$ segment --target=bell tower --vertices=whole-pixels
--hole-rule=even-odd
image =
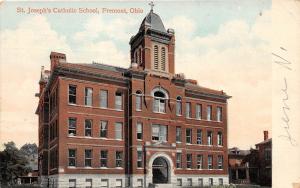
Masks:
[[[175,50],[175,34],[173,29],[166,30],[163,23],[161,19],[153,10],[154,3],[152,2],[148,4],[152,7],[150,11],[143,20],[141,24],[138,32],[136,35],[132,36],[129,43],[131,47],[131,52],[130,50],[131,58],[131,64],[136,66],[140,70],[144,70],[156,74],[167,75],[171,75],[175,74],[174,54]]]

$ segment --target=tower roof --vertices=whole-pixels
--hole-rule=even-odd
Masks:
[[[153,30],[159,31],[164,33],[168,33],[167,32],[161,19],[158,15],[153,12],[153,10],[151,10],[143,20],[140,26],[140,31],[142,30],[146,27],[148,27],[152,29]]]

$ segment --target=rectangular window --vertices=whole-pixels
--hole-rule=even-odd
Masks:
[[[76,86],[72,85],[69,85],[69,91],[68,96],[69,98],[68,97],[69,104],[76,104]]]
[[[119,122],[117,123],[115,123],[115,139],[121,140],[122,138],[123,140],[123,124]]]
[[[198,185],[201,187],[203,187],[203,180],[204,179],[200,178],[198,180]]]
[[[192,178],[188,178],[187,181],[187,186],[192,186]]]
[[[76,179],[69,179],[69,188],[76,188]]]
[[[100,107],[103,108],[108,108],[108,91],[106,90],[100,90]]]
[[[137,125],[136,130],[137,138],[138,140],[142,140],[143,136],[143,127],[142,123],[138,122]]]
[[[213,156],[212,155],[208,155],[208,169],[213,169]]]
[[[191,103],[187,102],[189,103],[186,103],[186,118],[191,118]]]
[[[101,188],[108,188],[109,187],[109,183],[108,179],[101,179]]]
[[[200,120],[201,118],[202,120],[202,105],[198,104],[196,104],[196,119]]]
[[[142,188],[143,186],[143,179],[137,179],[137,186],[138,188]]]
[[[92,136],[92,120],[88,119],[86,120],[85,121],[85,136],[90,137]]]
[[[182,140],[182,138],[181,127],[176,127],[176,142],[181,142]]]
[[[108,151],[106,150],[101,150],[100,153],[100,167],[107,167],[107,162],[108,158],[107,160],[108,155]]]
[[[223,141],[222,132],[218,132],[217,142],[219,146],[222,146],[223,145]]]
[[[76,150],[74,149],[69,149],[69,153],[68,157],[69,165],[67,166],[70,166],[75,167],[76,165]]]
[[[69,124],[68,127],[69,127],[68,132],[69,136],[76,136],[76,118],[69,118],[68,123]]]
[[[186,163],[187,161],[186,166],[186,167],[190,169],[192,168],[192,154],[187,154],[186,157]]]
[[[208,131],[207,134],[207,145],[213,145],[213,135],[212,131]]]
[[[218,169],[223,169],[223,157],[224,156],[220,155],[218,157]]]
[[[137,166],[138,168],[142,168],[143,166],[143,152],[141,151],[137,151]]]
[[[197,144],[202,144],[202,130],[201,129],[197,129]]]
[[[207,120],[210,120],[208,121],[212,120],[212,107],[213,106],[209,105],[207,107]]]
[[[122,93],[118,92],[116,92],[115,97],[115,109],[118,110],[122,110]]]
[[[219,185],[223,185],[223,179],[221,178],[219,178]]]
[[[116,151],[116,167],[123,167],[123,152],[121,151]]]
[[[221,107],[217,107],[217,121],[220,122],[222,121],[222,108]]]
[[[92,88],[85,88],[85,105],[88,106],[92,106],[92,97],[93,93],[92,95],[93,91]]]
[[[209,185],[212,186],[213,186],[213,178],[209,178]]]
[[[92,165],[92,150],[90,149],[86,149],[85,152],[85,167],[91,167]]]
[[[107,137],[107,128],[108,122],[106,121],[100,121],[100,137],[105,138]]]
[[[92,179],[86,179],[86,188],[92,188]]]
[[[176,186],[182,186],[182,180],[183,179],[179,178],[177,180]]]
[[[152,140],[161,141],[167,141],[167,126],[161,125],[152,125]]]
[[[136,94],[136,111],[141,111],[142,109],[142,95],[140,94]]]
[[[180,153],[176,153],[176,168],[182,168],[182,154]]]
[[[203,155],[198,154],[197,157],[197,169],[202,169],[203,167]]]
[[[177,98],[176,105],[176,115],[178,116],[182,114],[182,104],[181,100],[178,100]]]
[[[186,143],[187,143],[191,144],[192,142],[192,129],[191,128],[187,128],[186,131]]]
[[[122,180],[123,179],[116,179],[116,188],[122,188],[123,187],[122,183],[123,185]]]

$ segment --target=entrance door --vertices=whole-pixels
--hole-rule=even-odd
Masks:
[[[168,178],[169,171],[168,166],[168,165],[167,161],[163,158],[161,157],[159,157],[155,159],[152,165],[153,181],[154,184],[159,184],[168,183],[169,176]]]

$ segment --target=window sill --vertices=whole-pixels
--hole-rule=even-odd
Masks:
[[[67,166],[67,168],[74,169],[76,169],[76,166]]]
[[[142,139],[137,139],[137,141],[141,142],[142,141],[144,140]]]
[[[140,110],[136,109],[137,112],[142,112],[142,110]]]
[[[137,167],[138,171],[139,170],[145,169],[142,167]]]
[[[115,169],[118,169],[121,170],[125,168],[121,167],[115,167]]]

